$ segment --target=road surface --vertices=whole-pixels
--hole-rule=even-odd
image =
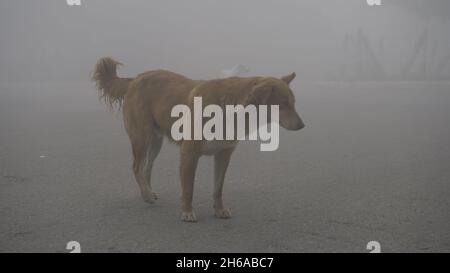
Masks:
[[[160,197],[156,204],[150,205],[142,201],[132,174],[130,146],[121,121],[121,113],[111,112],[98,100],[92,83],[57,83],[1,84],[0,90],[0,252],[66,252],[67,241],[79,241],[83,252],[368,252],[365,247],[369,241],[378,241],[383,252],[450,252],[450,84],[436,83],[304,83],[298,81],[294,84],[299,112],[306,124],[306,128],[298,132],[281,131],[280,148],[275,152],[260,152],[258,142],[241,143],[234,155],[225,182],[224,201],[234,214],[231,220],[218,220],[213,217],[212,202],[212,185],[213,171],[212,158],[202,158],[197,174],[194,201],[198,223],[184,223],[179,220],[179,202],[178,149],[166,141],[156,163],[153,175],[153,187]]]

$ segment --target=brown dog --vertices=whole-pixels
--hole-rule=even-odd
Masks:
[[[143,198],[147,203],[153,203],[157,198],[151,187],[151,179],[152,165],[162,146],[163,136],[180,145],[181,153],[180,171],[182,192],[182,221],[195,222],[196,218],[192,208],[192,199],[195,173],[199,157],[203,155],[214,155],[215,164],[214,177],[214,206],[216,218],[231,218],[231,212],[223,206],[222,193],[224,178],[232,154],[238,141],[224,141],[188,140],[174,141],[171,137],[171,128],[176,119],[171,116],[171,110],[176,105],[182,104],[192,106],[193,97],[202,97],[203,104],[230,105],[279,105],[279,124],[289,130],[300,130],[305,126],[295,109],[295,99],[293,93],[289,87],[289,83],[295,78],[295,72],[280,79],[269,77],[232,78],[204,81],[193,80],[172,72],[161,70],[150,71],[139,75],[135,78],[118,78],[116,72],[117,66],[122,64],[110,58],[102,58],[97,63],[91,78],[96,84],[102,98],[112,107],[116,104],[123,105],[123,116],[125,128],[130,138],[134,160],[133,170]]]

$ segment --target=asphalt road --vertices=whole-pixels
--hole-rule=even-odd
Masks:
[[[212,158],[204,157],[198,169],[194,200],[198,223],[184,223],[179,220],[179,203],[178,152],[176,147],[166,142],[157,160],[153,176],[153,187],[160,197],[156,204],[150,205],[142,201],[132,174],[130,146],[121,121],[121,113],[112,113],[98,101],[92,83],[69,84],[0,84],[0,252],[66,252],[66,242],[74,240],[80,242],[83,252],[365,252],[368,241],[379,241],[383,252],[450,252],[450,84],[398,83],[357,84],[305,83],[298,81],[294,84],[300,113],[307,127],[299,132],[281,131],[280,149],[275,152],[260,152],[258,143],[241,143],[234,155],[226,180],[224,198],[234,217],[228,221],[213,218],[212,201]]]

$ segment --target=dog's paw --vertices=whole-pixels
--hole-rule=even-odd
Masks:
[[[231,212],[229,209],[221,208],[223,209],[215,209],[215,217],[222,219],[228,219],[232,217]]]
[[[194,212],[190,211],[192,212],[182,212],[181,219],[182,221],[187,222],[197,222],[196,216],[195,216]]]
[[[142,197],[146,203],[152,204],[155,203],[155,202],[158,198],[157,194],[154,192],[145,192],[147,193],[142,193]]]

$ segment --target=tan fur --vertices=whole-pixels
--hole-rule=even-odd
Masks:
[[[152,203],[158,198],[151,188],[151,173],[154,160],[160,151],[164,135],[171,140],[171,128],[176,119],[171,117],[171,110],[175,105],[184,104],[192,107],[193,96],[202,97],[203,105],[215,104],[223,106],[241,104],[268,105],[275,104],[280,105],[280,125],[289,130],[299,130],[304,126],[295,109],[295,98],[288,85],[295,77],[295,73],[280,79],[269,77],[233,78],[204,81],[197,81],[169,71],[161,70],[148,71],[139,75],[135,79],[117,77],[116,68],[120,63],[110,58],[103,58],[98,61],[91,78],[96,82],[101,97],[111,106],[123,104],[123,113],[124,125],[131,142],[134,161],[133,170],[143,198],[147,202]],[[203,155],[214,155],[215,164],[214,187],[214,206],[216,218],[231,218],[231,212],[223,206],[222,193],[224,179],[231,155],[238,141],[191,141],[185,140],[176,142],[180,147],[181,160],[180,165],[180,176],[182,192],[182,220],[190,222],[197,221],[192,208],[192,201],[194,180],[198,159]]]
[[[100,98],[103,99],[112,109],[116,105],[120,107],[126,92],[127,92],[128,86],[132,79],[130,78],[118,78],[116,70],[118,66],[122,65],[122,64],[108,57],[99,60],[98,61],[91,76],[91,80],[95,82],[99,93]]]

